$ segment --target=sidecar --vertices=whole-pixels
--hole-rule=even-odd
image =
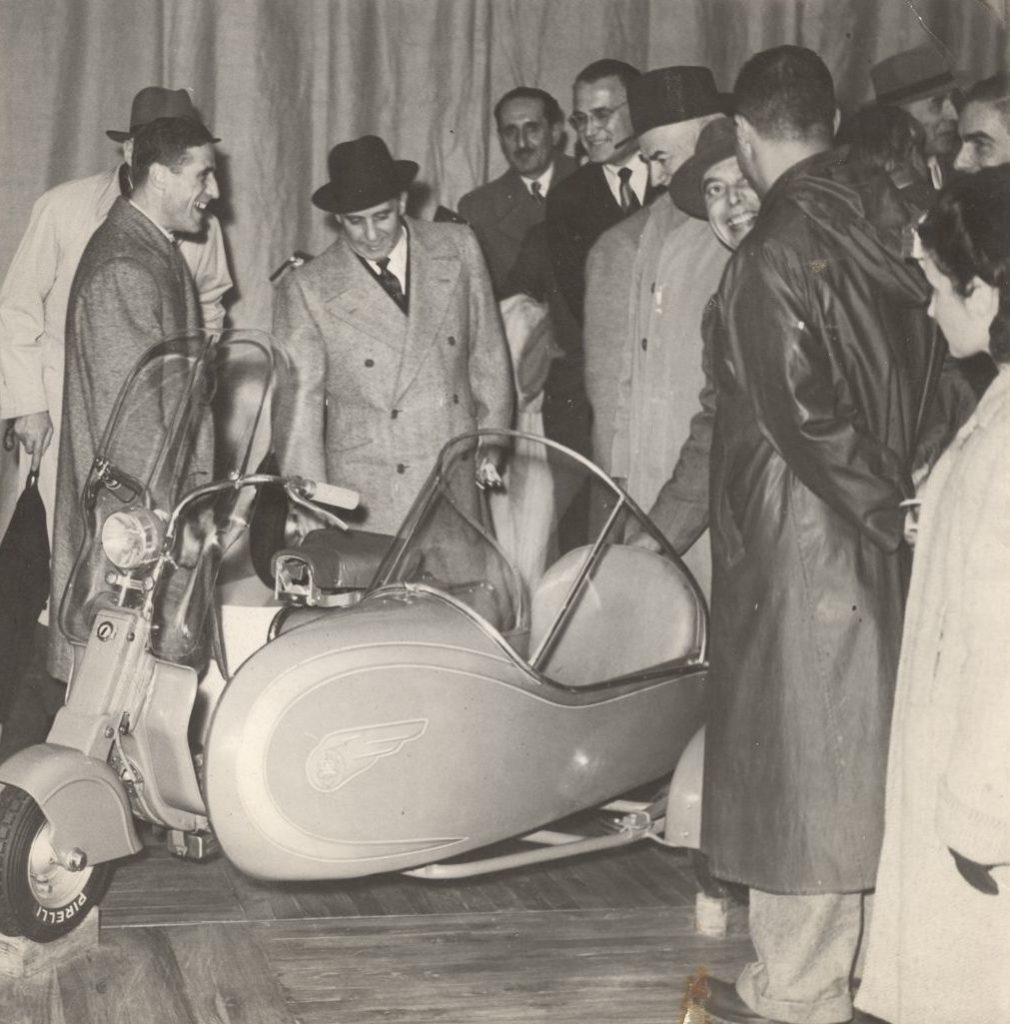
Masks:
[[[283,565],[287,588],[316,599],[278,615],[270,638],[232,676],[216,707],[207,742],[206,797],[210,820],[224,852],[243,872],[269,879],[343,878],[416,869],[431,877],[472,874],[638,839],[656,823],[630,814],[611,834],[593,837],[558,833],[542,827],[669,775],[702,722],[706,671],[706,609],[693,578],[632,500],[591,463],[541,436],[484,431],[450,441],[364,592],[350,607],[329,608],[324,598],[346,589],[340,562],[346,544],[337,533],[330,549],[315,542],[312,555],[291,553],[303,576]],[[503,487],[484,491],[475,485],[475,466],[490,451],[502,466]],[[527,852],[482,856],[473,852],[514,836],[528,840]],[[661,553],[622,543],[631,530],[652,534]]]
[[[652,838],[690,847],[698,824],[699,742],[706,677],[706,609],[697,585],[657,530],[619,487],[581,456],[541,437],[509,431],[482,431],[447,443],[396,536],[383,539],[337,528],[276,556],[275,593],[250,576],[253,593],[242,600],[219,572],[233,570],[256,488],[276,488],[304,514],[335,518],[324,506],[353,511],[359,497],[336,486],[251,469],[277,357],[269,337],[238,331],[171,339],[150,347],[124,384],[81,493],[81,546],[61,603],[58,628],[74,652],[69,692],[45,743],[21,751],[0,765],[0,932],[47,942],[74,928],[105,891],[113,862],[142,850],[137,820],[163,828],[173,852],[199,859],[218,846],[241,870],[264,879],[340,879],[398,870],[439,878],[474,874]],[[604,805],[609,827],[599,834],[562,831],[555,823]],[[669,803],[625,798],[668,779],[676,766]],[[476,470],[489,459],[500,468],[500,487],[480,489]],[[654,550],[624,542],[632,533],[651,535]]]

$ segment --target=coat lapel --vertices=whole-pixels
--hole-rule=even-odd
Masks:
[[[459,257],[453,248],[445,248],[427,234],[425,225],[411,219],[409,223],[409,268],[410,284],[409,293],[410,311],[406,340],[394,390],[394,403],[411,386],[429,352],[439,328],[445,318],[447,306],[457,284],[461,270]]]
[[[531,226],[542,218],[539,207],[535,202],[522,182],[519,175],[510,171],[502,180],[502,187],[495,197],[495,213],[499,229],[503,234],[521,243]]]
[[[326,312],[336,319],[396,350],[401,350],[405,324],[405,316],[379,283],[361,263],[343,239],[339,239],[332,251],[334,264],[332,276],[334,291],[325,301]]]

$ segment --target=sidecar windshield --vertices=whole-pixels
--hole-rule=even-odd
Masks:
[[[482,431],[456,438],[445,447],[378,572],[372,588],[393,584],[429,586],[468,606],[496,630],[539,673],[586,686],[678,658],[693,664],[705,659],[705,604],[696,583],[647,518],[608,477],[586,460],[542,437],[509,431]],[[475,482],[478,466],[488,458],[500,468],[501,487],[480,489]],[[659,554],[622,543],[629,533],[644,531],[656,538]],[[634,640],[639,632],[651,631],[662,637],[677,633],[676,643]],[[588,674],[574,668],[571,651],[592,665]]]
[[[252,445],[272,376],[273,356],[269,337],[256,331],[228,331],[219,333],[198,332],[152,345],[140,360],[122,388],[96,454],[81,499],[84,539],[61,605],[60,626],[72,640],[86,641],[96,610],[109,604],[140,608],[153,586],[152,648],[158,656],[184,661],[198,656],[218,562],[241,525],[235,516],[237,503],[246,496],[232,489],[199,499],[182,514],[172,553],[156,581],[153,572],[169,515],[183,497],[202,485],[248,471]]]

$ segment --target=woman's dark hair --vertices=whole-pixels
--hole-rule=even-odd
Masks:
[[[918,229],[922,244],[942,272],[951,279],[957,292],[963,296],[969,295],[971,282],[977,277],[998,290],[999,308],[990,328],[990,354],[997,363],[1010,363],[1010,164],[982,170],[955,180],[944,189]]]
[[[897,169],[911,169],[924,148],[924,131],[918,121],[904,109],[890,105],[874,105],[862,109],[843,120],[836,141],[850,146],[850,161],[866,168],[878,168],[892,174]]]

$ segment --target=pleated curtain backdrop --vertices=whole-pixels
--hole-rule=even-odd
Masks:
[[[114,166],[119,154],[104,129],[127,127],[131,97],[143,85],[186,86],[217,136],[223,196],[220,206],[238,289],[230,314],[233,325],[270,327],[271,292],[267,276],[295,248],[317,253],[333,238],[332,222],[310,204],[310,195],[326,178],[326,154],[334,143],[369,132],[384,136],[396,156],[417,160],[421,167],[413,208],[428,217],[439,202],[453,208],[462,194],[503,170],[490,111],[499,95],[519,83],[547,88],[570,110],[572,78],[587,62],[606,55],[647,68],[683,63],[708,64],[726,90],[746,57],[773,44],[798,43],[819,51],[835,74],[840,102],[850,108],[871,97],[867,67],[890,53],[933,39],[972,81],[1004,66],[1006,0],[358,0],[0,0],[0,272],[5,272],[37,195],[54,184]]]

